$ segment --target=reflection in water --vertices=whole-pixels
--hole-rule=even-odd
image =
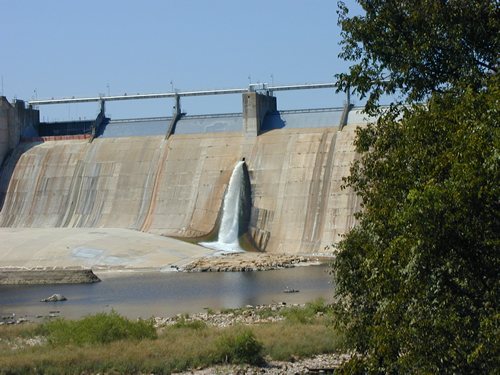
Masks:
[[[251,292],[246,294],[247,289],[252,289],[255,284],[257,284],[257,273],[253,272],[238,272],[236,273],[226,273],[223,278],[225,283],[231,284],[236,293],[222,293],[220,296],[220,305],[230,307],[239,307],[247,305],[253,305],[257,304],[256,293]]]
[[[26,315],[31,318],[40,315],[48,315],[50,311],[59,310],[64,317],[77,318],[89,314],[114,309],[121,314],[133,318],[140,317],[147,318],[153,316],[168,316],[180,313],[190,313],[199,312],[206,308],[216,309],[241,307],[247,305],[267,304],[275,302],[303,303],[319,297],[330,298],[332,288],[326,266],[310,266],[283,270],[258,272],[210,273],[152,273],[98,274],[103,281],[95,284],[40,285],[34,286],[0,286],[0,315],[9,315],[14,313],[19,317]],[[39,300],[55,293],[60,293],[67,297],[69,301],[54,303],[43,303]],[[285,288],[300,290],[300,293],[283,294]]]

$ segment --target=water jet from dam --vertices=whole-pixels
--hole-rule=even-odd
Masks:
[[[223,252],[229,252],[233,253],[244,252],[239,243],[239,239],[241,224],[240,220],[247,200],[245,189],[246,178],[244,167],[246,161],[239,161],[235,167],[230,178],[227,192],[224,198],[222,216],[217,241],[213,242],[199,242],[201,246]]]

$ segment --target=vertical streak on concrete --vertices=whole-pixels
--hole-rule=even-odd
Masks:
[[[32,213],[32,209],[37,193],[36,187],[39,182],[45,167],[48,151],[46,148],[42,154],[34,155],[28,160],[23,160],[29,164],[33,163],[32,167],[28,169],[29,173],[28,178],[30,182],[29,189],[21,192],[23,199],[17,202],[16,206],[21,208],[20,212],[16,212],[14,219],[14,226],[31,226],[33,222],[34,216]],[[22,198],[18,196],[15,198]]]
[[[73,216],[80,192],[81,188],[81,182],[83,173],[84,165],[83,160],[78,160],[72,176],[66,201],[64,205],[66,208],[63,215],[61,215],[61,219],[56,225],[56,227],[67,227],[70,221]]]
[[[46,152],[40,162],[40,167],[36,169],[38,172],[31,190],[33,192],[34,196],[38,196],[43,194],[43,187],[41,184],[42,179],[46,178],[46,171],[48,163],[47,162],[50,158],[53,151],[52,149],[47,149]],[[33,222],[36,218],[36,210],[35,210],[38,200],[34,199],[24,201],[30,203],[28,210],[26,226],[32,226]]]
[[[131,227],[131,229],[141,230],[144,225],[151,210],[154,203],[153,199],[155,195],[155,190],[159,171],[162,161],[165,158],[164,153],[167,148],[165,139],[161,141],[160,147],[156,149],[153,155],[151,164],[149,163],[148,171],[145,182],[140,201],[140,206],[138,209],[137,217],[134,223]]]
[[[320,244],[324,225],[324,220],[327,209],[331,176],[333,156],[335,148],[335,142],[337,133],[326,132],[321,136],[321,141],[316,154],[316,158],[312,177],[310,182],[309,195],[307,201],[306,218],[302,238],[301,251],[310,252],[318,249]]]
[[[339,242],[341,235],[348,232],[355,223],[354,213],[360,208],[360,201],[356,194],[350,189],[342,189],[343,182],[342,178],[349,175],[351,163],[359,156],[356,152],[353,144],[355,137],[356,126],[346,126],[343,130],[337,133],[337,137],[335,141],[335,149],[333,161],[333,166],[330,191],[330,195],[327,206],[327,216],[322,236],[322,246],[327,246]]]
[[[334,169],[333,161],[336,149],[336,140],[339,132],[335,132],[330,139],[330,143],[328,149],[328,153],[327,160],[325,164],[325,168],[321,196],[321,202],[318,202],[318,209],[321,209],[321,217],[320,224],[317,228],[315,235],[315,239],[316,249],[319,249],[320,242],[323,236],[325,225],[325,217],[326,217],[332,182],[332,173]]]
[[[153,189],[151,195],[149,199],[149,207],[141,226],[139,227],[142,232],[146,232],[149,231],[156,208],[156,205],[158,197],[159,184],[163,177],[163,173],[165,166],[165,161],[167,157],[168,153],[169,145],[169,141],[163,140],[160,146],[160,151],[159,162],[154,164],[157,166],[156,173],[154,179]]]
[[[92,215],[99,215],[98,210],[93,210],[96,203],[96,194],[97,186],[101,172],[101,166],[96,159],[97,145],[93,145],[88,150],[85,156],[80,192],[77,201],[75,220],[70,226],[81,227],[90,226],[92,222],[96,223],[99,219],[95,217],[93,219]]]
[[[284,154],[283,163],[279,174],[278,191],[276,196],[277,198],[274,213],[273,222],[278,223],[286,216],[284,209],[284,204],[287,199],[286,192],[287,188],[288,174],[290,170],[290,158],[292,157],[293,149],[297,141],[297,134],[291,134],[288,140],[286,151]],[[268,246],[276,248],[278,252],[286,252],[281,242],[277,243],[276,244],[275,239],[282,239],[284,234],[280,232],[285,227],[276,225],[278,229],[270,237]]]
[[[191,224],[193,221],[193,217],[198,200],[198,195],[200,190],[201,176],[205,168],[205,161],[207,157],[207,148],[202,146],[201,151],[199,158],[199,162],[196,164],[196,168],[193,177],[193,182],[196,183],[191,192],[191,197],[189,200],[187,213],[188,213],[186,224],[182,226],[188,228],[186,229],[191,229]]]
[[[305,223],[302,235],[302,247],[309,247],[314,240],[313,235],[317,223],[318,207],[321,200],[320,192],[322,183],[322,170],[324,167],[325,146],[327,141],[327,134],[323,133],[317,150],[311,178],[308,191]]]
[[[82,199],[84,188],[89,159],[89,153],[87,149],[81,160],[78,161],[72,179],[70,187],[70,193],[68,196],[68,202],[70,203],[67,207],[62,224],[63,227],[75,227],[81,221],[76,218],[82,215],[78,215]],[[95,145],[90,145],[91,150],[95,150]]]
[[[47,160],[47,175],[45,176],[44,191],[35,198],[38,202],[43,203],[38,212],[38,221],[40,226],[46,223],[58,227],[62,226],[65,216],[71,208],[74,185],[74,178],[78,165],[85,156],[89,147],[86,142],[64,142],[56,147],[56,143],[48,144],[39,147],[49,147],[54,151],[50,159]],[[73,204],[77,204],[76,200]]]

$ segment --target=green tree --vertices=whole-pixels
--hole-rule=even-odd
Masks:
[[[340,82],[369,97],[367,111],[377,112],[380,94],[398,92],[406,103],[404,107],[395,105],[383,112],[375,123],[357,132],[356,147],[363,157],[353,165],[346,182],[363,200],[362,212],[358,214],[359,224],[340,242],[338,255],[333,264],[336,302],[335,307],[339,325],[345,329],[348,345],[359,354],[343,367],[345,372],[396,373],[492,373],[500,367],[499,257],[500,209],[500,151],[498,55],[498,3],[493,1],[359,1],[367,14],[348,19],[346,6],[340,4],[340,21],[345,39],[343,57],[357,62],[348,73],[339,76]],[[425,105],[417,102],[426,99]]]
[[[368,95],[368,109],[374,110],[381,94],[400,94],[411,101],[426,99],[431,93],[445,91],[451,87],[458,87],[465,82],[466,86],[483,87],[485,77],[498,72],[500,41],[500,9],[498,0],[358,0],[364,11],[363,15],[349,17],[349,10],[343,1],[339,2],[339,24],[342,28],[343,50],[339,57],[356,63],[351,66],[350,72],[338,75],[340,90],[350,86],[362,96]]]

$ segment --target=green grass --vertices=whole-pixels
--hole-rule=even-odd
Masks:
[[[174,328],[185,328],[197,330],[206,329],[207,325],[204,321],[198,320],[194,320],[190,321],[183,317],[183,318],[179,319],[179,320],[171,326]]]
[[[263,344],[263,351],[266,356],[274,360],[286,361],[309,357],[319,354],[330,353],[338,351],[343,342],[343,338],[330,326],[325,325],[323,321],[319,320],[315,322],[304,324],[298,323],[282,322],[260,326],[254,330],[256,336]]]
[[[90,316],[78,321],[57,321],[38,326],[0,327],[0,339],[11,340],[17,337],[28,337],[43,334],[50,340],[48,344],[36,347],[27,347],[15,350],[5,346],[0,352],[0,374],[37,373],[51,374],[110,373],[144,373],[167,374],[192,368],[205,367],[220,363],[261,363],[263,359],[288,360],[337,351],[341,342],[341,338],[328,322],[328,317],[326,313],[322,316],[315,315],[323,309],[324,304],[315,302],[305,307],[307,318],[304,324],[301,319],[289,318],[282,322],[257,325],[249,327],[235,326],[222,329],[208,326],[204,323],[188,321],[188,317],[181,318],[175,325],[163,327],[159,335],[151,335],[148,327],[152,323],[145,321],[131,322],[115,313]],[[298,315],[299,309],[293,308],[294,314]],[[111,333],[107,332],[111,326]]]
[[[39,326],[35,324],[29,323],[24,324],[16,325],[10,325],[0,326],[0,340],[8,340],[16,338],[27,338],[35,336],[39,328]]]
[[[285,310],[282,313],[288,321],[293,322],[304,324],[309,324],[314,322],[317,318],[318,313],[325,314],[329,312],[328,306],[326,304],[324,299],[320,298],[312,302],[307,303],[305,307],[292,307]]]

